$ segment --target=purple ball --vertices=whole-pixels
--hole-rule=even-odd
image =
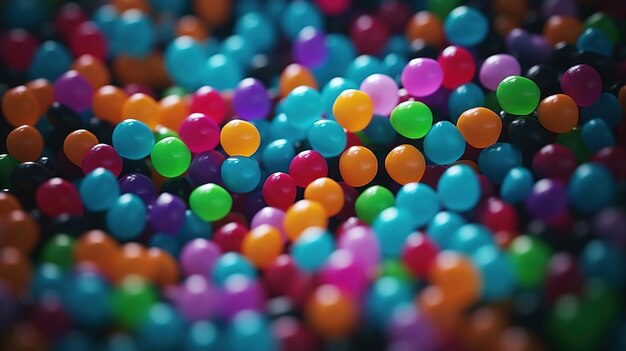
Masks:
[[[65,73],[56,80],[54,84],[54,95],[55,101],[67,106],[73,110],[80,113],[86,110],[90,107],[92,102],[93,90],[89,82],[81,75],[76,71],[71,70]]]
[[[533,50],[529,58],[529,61],[534,64],[545,63],[549,61],[552,56],[554,49],[544,36],[536,34],[532,34],[531,41],[533,46]]]
[[[197,186],[209,183],[222,184],[221,179],[221,167],[226,157],[218,151],[212,150],[206,152],[200,153],[194,156],[190,165],[189,172],[189,178],[193,185]]]
[[[253,216],[250,226],[251,230],[252,229],[261,225],[267,224],[277,229],[281,234],[284,241],[287,241],[288,238],[284,230],[283,221],[286,213],[282,210],[277,208],[271,207],[264,207]]]
[[[479,72],[479,78],[482,85],[489,90],[496,91],[500,83],[507,77],[521,74],[521,67],[517,59],[511,55],[503,54],[489,56],[483,63]]]
[[[327,55],[327,49],[324,35],[313,27],[309,26],[302,29],[293,43],[292,54],[295,62],[313,68],[318,66],[325,62]]]
[[[585,107],[593,105],[600,98],[602,87],[602,80],[600,75],[593,67],[583,64],[570,67],[563,75],[560,82],[563,93],[572,97],[579,106]]]
[[[177,196],[167,193],[163,193],[153,202],[150,211],[150,224],[155,231],[170,234],[177,234],[180,230],[185,220],[185,213],[187,206],[185,202]]]
[[[156,198],[156,190],[154,185],[151,179],[144,175],[139,173],[132,173],[125,176],[118,181],[120,189],[121,194],[129,193],[134,194],[141,198],[146,205],[151,204]]]
[[[266,88],[261,81],[254,78],[246,78],[239,83],[234,92],[232,104],[235,112],[238,116],[245,120],[253,120],[262,119],[266,117],[270,111],[271,107],[271,101]]]
[[[206,320],[214,318],[218,314],[220,303],[219,299],[220,297],[219,291],[204,277],[199,275],[192,275],[185,280],[178,289],[174,302],[176,307],[184,318],[188,321],[192,322],[200,320]]]
[[[199,238],[186,243],[182,250],[179,259],[183,273],[188,276],[195,275],[200,275],[209,279],[215,263],[221,255],[221,249],[213,242],[205,239]]]
[[[566,186],[562,182],[551,179],[543,179],[535,183],[530,193],[526,199],[525,206],[527,211],[532,217],[546,221],[553,220],[566,213],[568,206],[568,195]]]
[[[618,208],[606,208],[596,215],[593,221],[594,230],[596,234],[605,238],[623,249],[626,249],[626,211]]]
[[[404,343],[414,345],[420,345],[420,350],[428,351],[437,349],[439,345],[439,338],[438,331],[425,314],[419,312],[414,304],[406,304],[398,306],[393,312],[389,324],[387,332],[389,339],[397,343]]]
[[[235,274],[229,277],[228,277],[224,284],[221,299],[222,300],[221,309],[222,315],[228,319],[231,318],[239,312],[246,310],[262,311],[264,303],[264,294],[261,287],[258,282],[240,274]]]
[[[6,330],[13,322],[18,315],[18,302],[13,296],[11,292],[2,284],[0,284],[0,330]]]
[[[547,19],[548,18],[555,15],[559,15],[571,17],[575,18],[578,17],[578,6],[577,1],[573,0],[547,0],[542,3],[540,11],[543,17]]]
[[[355,260],[366,269],[367,273],[371,278],[375,275],[381,258],[379,242],[370,228],[363,226],[357,226],[347,230],[347,231],[340,236],[337,246],[340,249],[344,249],[352,253]]]

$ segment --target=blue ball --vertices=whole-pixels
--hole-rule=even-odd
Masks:
[[[298,128],[304,129],[308,128],[321,117],[323,111],[321,95],[316,90],[306,86],[300,86],[291,91],[283,101],[283,111],[287,117],[287,121],[292,125]]]
[[[429,160],[436,164],[444,165],[452,163],[458,160],[465,152],[466,143],[463,137],[454,124],[447,121],[441,121],[434,124],[427,133],[424,139],[424,153]]]
[[[84,177],[79,188],[82,201],[85,207],[91,211],[102,211],[107,209],[116,201],[120,194],[119,184],[116,177],[108,170],[104,168],[97,168]]]
[[[439,198],[436,192],[429,186],[423,183],[410,183],[403,186],[398,192],[396,196],[396,206],[399,208],[406,209],[411,214],[415,227],[422,227],[431,221],[439,211],[441,207]]]
[[[494,245],[488,245],[476,250],[472,257],[474,263],[480,272],[482,279],[482,285],[481,294],[483,299],[489,301],[498,301],[509,297],[515,292],[517,285],[513,268],[508,256],[502,252]]]
[[[198,41],[186,36],[176,38],[170,43],[165,50],[164,59],[165,67],[168,74],[176,84],[188,90],[194,90],[203,85],[201,79],[202,75],[197,73],[206,70],[206,63],[208,56],[205,48]]]
[[[228,344],[228,350],[233,351],[246,351],[250,350],[267,351],[277,351],[279,347],[269,323],[262,315],[257,312],[249,310],[245,310],[238,313],[232,318],[227,326],[226,332],[226,336]]]
[[[221,169],[221,179],[230,191],[238,193],[246,193],[252,191],[259,185],[261,178],[261,173],[259,164],[255,159],[248,157],[240,156],[228,157],[222,164]]]
[[[89,351],[97,349],[97,343],[92,337],[85,333],[77,330],[72,330],[60,337],[54,344],[54,351]]]
[[[222,286],[229,277],[235,274],[241,274],[252,279],[256,279],[256,271],[250,262],[243,256],[237,253],[229,252],[221,256],[215,263],[212,272],[212,281],[218,285]]]
[[[485,175],[489,180],[495,184],[501,184],[507,174],[511,169],[522,166],[522,154],[517,147],[508,143],[496,143],[482,150],[479,155],[478,163],[481,173]]]
[[[437,244],[437,246],[443,250],[452,248],[451,247],[452,236],[455,231],[466,223],[465,219],[460,215],[454,212],[440,211],[430,222],[426,230],[427,235]]]
[[[43,0],[8,0],[3,2],[0,8],[2,8],[2,14],[1,14],[5,28],[22,28],[30,30],[34,30],[46,20],[50,14],[51,6],[50,2]]]
[[[613,44],[603,31],[599,29],[593,28],[588,28],[578,37],[577,44],[578,49],[585,52],[589,52],[603,56],[610,57],[613,51]]]
[[[473,83],[468,83],[460,86],[453,90],[450,94],[448,101],[449,114],[455,124],[456,123],[460,115],[467,110],[473,108],[483,106],[485,105],[485,96],[483,90],[477,85]]]
[[[623,253],[616,247],[603,240],[594,240],[587,244],[580,255],[580,264],[585,275],[589,278],[596,278],[601,280],[617,289],[623,288],[626,282],[626,277],[624,269],[626,266],[626,258]]]
[[[99,7],[94,11],[92,16],[92,20],[105,37],[108,43],[110,43],[114,40],[116,23],[119,18],[119,14],[114,6],[115,5],[105,5]]]
[[[391,54],[395,54],[400,55],[405,57],[410,54],[410,44],[405,35],[398,34],[389,38],[389,39],[385,47],[384,51],[383,51],[385,55]]]
[[[369,76],[373,74],[385,74],[386,72],[385,67],[381,61],[377,58],[373,56],[367,55],[362,55],[355,58],[348,66],[346,70],[345,77],[349,79],[359,85]]]
[[[235,89],[238,84],[244,78],[242,69],[234,58],[221,54],[214,54],[208,59],[206,76],[201,79],[205,79],[205,83],[221,91],[231,90]]]
[[[453,231],[450,243],[450,249],[456,251],[465,255],[470,256],[483,246],[493,246],[495,243],[493,239],[493,235],[489,229],[482,225],[478,224],[466,224]]]
[[[281,114],[276,115],[272,121],[269,130],[270,141],[271,140],[285,139],[293,143],[302,140],[306,138],[306,129],[302,129],[295,126],[288,122],[287,117],[284,113],[279,113]]]
[[[398,84],[401,84],[401,74],[404,68],[408,62],[405,56],[393,53],[390,53],[384,57],[383,61],[383,65],[385,73],[389,76],[395,79]]]
[[[187,9],[188,5],[188,1],[181,1],[159,0],[150,0],[150,5],[153,10],[160,13],[166,13],[174,15],[179,15]]]
[[[113,146],[121,157],[133,160],[138,160],[144,158],[150,154],[155,143],[154,136],[151,130],[147,125],[140,121],[132,119],[128,119],[119,123],[115,128],[112,135]]]
[[[322,16],[317,7],[311,3],[301,0],[295,0],[288,5],[283,11],[280,23],[284,34],[291,40],[295,39],[300,31],[304,28],[310,26],[319,30],[323,30],[324,25]]]
[[[339,77],[331,79],[324,87],[321,94],[322,96],[323,111],[329,119],[335,119],[332,111],[334,103],[337,98],[344,90],[353,89],[358,89],[357,84],[350,80]]]
[[[313,68],[313,72],[319,85],[324,85],[332,79],[338,77],[343,77],[348,66],[356,56],[356,52],[354,46],[349,38],[341,34],[330,34],[325,37],[325,42],[327,49],[327,56],[323,63],[318,66]]]
[[[437,188],[440,198],[444,207],[450,210],[460,212],[467,211],[473,209],[479,201],[481,192],[480,184],[477,176],[474,170],[470,166],[457,164],[449,168],[444,172],[439,180]]]
[[[522,167],[517,167],[510,169],[503,179],[501,186],[500,194],[503,200],[513,204],[524,201],[532,189],[534,182],[534,178],[532,172],[526,168]]]
[[[375,219],[372,225],[375,234],[380,244],[383,256],[387,258],[398,258],[402,252],[407,238],[415,230],[415,221],[411,214],[407,209],[398,207],[391,207],[382,211]]]
[[[582,111],[580,115],[582,124],[583,124],[595,118],[601,118],[613,129],[619,125],[622,117],[622,111],[618,100],[616,96],[610,93],[602,93],[596,102],[590,106],[582,108]]]
[[[264,169],[271,173],[280,172],[288,173],[290,163],[295,155],[295,150],[293,144],[286,139],[277,139],[266,145],[263,150],[262,155],[262,162]]]
[[[146,207],[142,200],[137,196],[133,194],[128,193],[120,196],[117,199],[109,209],[106,215],[106,222],[108,230],[111,234],[119,240],[131,240],[136,238],[141,234],[145,227],[146,223],[147,212]]]
[[[73,61],[70,53],[66,47],[59,43],[54,41],[46,41],[38,47],[31,61],[28,71],[28,75],[29,79],[45,78],[49,81],[53,82],[63,74],[70,69],[70,67]]]
[[[123,12],[116,23],[111,50],[115,55],[126,55],[134,57],[141,58],[148,56],[151,52],[156,39],[155,29],[150,17],[138,10],[129,10]]]
[[[254,51],[254,52],[265,53],[271,50],[276,45],[276,30],[272,21],[265,14],[258,12],[250,12],[238,18],[236,22],[234,32],[246,39],[247,43],[249,43]]]
[[[137,339],[140,346],[147,350],[164,351],[176,349],[181,343],[183,339],[185,327],[183,319],[175,309],[168,304],[164,303],[155,303],[149,310],[145,318],[139,327],[137,335]]]
[[[568,189],[571,205],[578,211],[585,213],[592,213],[601,210],[610,204],[616,191],[614,178],[604,166],[594,163],[586,163],[579,166],[572,175],[569,181]]]
[[[252,45],[245,37],[238,35],[232,35],[225,39],[222,43],[220,52],[225,55],[234,58],[244,72],[250,64],[251,60],[255,53],[253,49]]]
[[[102,351],[139,351],[140,349],[137,344],[134,338],[127,334],[121,333],[117,333],[111,335],[107,337],[102,346]]]
[[[90,327],[94,327],[106,325],[110,321],[111,313],[109,306],[110,292],[110,287],[106,281],[101,277],[92,273],[81,273],[71,277],[65,284],[62,297],[65,310],[76,324]]]
[[[378,115],[374,115],[370,123],[363,132],[372,142],[373,144],[385,146],[391,144],[397,136],[397,132],[393,128],[388,117]]]
[[[185,219],[179,233],[176,237],[181,245],[182,245],[194,239],[200,238],[207,239],[211,238],[213,233],[212,228],[210,223],[203,220],[191,210],[187,209],[185,212]]]
[[[337,156],[341,154],[345,148],[347,143],[347,135],[342,126],[333,120],[324,119],[314,122],[308,130],[307,140],[312,148],[326,158],[329,158]]]
[[[177,238],[169,234],[159,233],[155,233],[150,239],[148,243],[150,247],[155,247],[160,249],[166,252],[175,258],[180,254],[181,246]]]
[[[65,282],[65,274],[56,264],[50,263],[43,263],[37,267],[31,278],[31,282],[30,284],[32,296],[35,300],[39,300],[43,296],[50,293],[56,294],[58,296],[63,290]]]
[[[456,45],[467,46],[473,46],[482,42],[486,37],[489,29],[489,25],[486,17],[479,11],[473,8],[465,6],[459,6],[450,12],[446,18],[444,24],[444,31],[449,42]]]
[[[596,152],[607,146],[611,146],[615,144],[615,138],[608,124],[602,119],[598,118],[594,118],[585,123],[582,128],[582,134],[584,143],[591,152]]]
[[[365,314],[368,320],[379,326],[386,326],[395,309],[399,306],[412,301],[414,294],[409,284],[394,277],[386,276],[376,280],[367,293],[365,305]]]
[[[223,349],[220,338],[220,334],[219,331],[215,325],[209,321],[199,321],[194,323],[189,327],[185,337],[185,350],[190,351],[219,351]]]
[[[303,232],[293,244],[291,248],[291,254],[296,265],[305,272],[315,272],[321,268],[333,251],[334,245],[334,241],[332,235],[328,232],[320,228],[309,228]]]

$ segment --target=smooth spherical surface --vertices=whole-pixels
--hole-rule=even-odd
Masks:
[[[478,107],[466,111],[462,113],[457,122],[457,128],[467,143],[477,148],[484,148],[494,144],[500,136],[502,126],[502,122],[499,116],[494,112],[486,108]]]
[[[417,58],[410,61],[403,70],[401,76],[402,85],[407,90],[410,95],[418,97],[422,97],[431,95],[439,89],[443,82],[444,74],[440,64],[435,60],[427,58]]]
[[[432,126],[433,116],[429,107],[425,103],[414,101],[405,101],[395,107],[392,112],[390,118],[390,122],[393,128],[402,136],[412,139],[418,139],[424,137]]]
[[[366,128],[370,122],[374,112],[374,106],[371,97],[363,91],[351,89],[347,89],[340,93],[333,105],[332,112],[337,122],[349,132],[358,132]]]

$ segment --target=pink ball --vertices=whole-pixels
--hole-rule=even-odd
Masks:
[[[180,263],[183,273],[189,276],[194,274],[209,278],[211,274],[213,266],[221,254],[221,250],[214,242],[204,239],[199,238],[189,242],[182,249],[180,256]]]
[[[266,224],[271,226],[277,229],[281,234],[284,241],[286,242],[288,238],[284,230],[283,224],[283,220],[285,216],[285,212],[280,209],[268,206],[263,208],[256,213],[253,218],[251,222],[250,228],[252,229],[261,225]]]
[[[355,259],[354,255],[349,251],[340,249],[336,251],[329,257],[321,271],[321,277],[322,283],[332,284],[349,293],[356,297],[361,296],[367,288],[368,284],[368,278],[365,267],[361,263]]]
[[[517,59],[511,55],[503,54],[496,54],[498,55],[493,55],[487,58],[482,65],[479,72],[479,78],[482,85],[489,90],[496,91],[500,83],[507,77],[521,74],[521,68]]]
[[[417,58],[410,61],[404,68],[401,75],[401,80],[404,87],[412,96],[419,97],[429,96],[438,90],[442,84],[443,80],[443,71],[439,63],[435,60],[428,58]]]
[[[372,100],[375,114],[384,116],[388,116],[398,103],[399,98],[398,93],[398,87],[394,79],[384,74],[374,74],[369,76],[361,83],[360,90],[368,94]]]
[[[339,249],[343,249],[350,252],[358,263],[366,269],[367,274],[371,276],[375,275],[380,261],[380,249],[379,242],[370,228],[365,226],[356,226],[345,231],[339,238],[337,246]]]
[[[220,137],[220,128],[216,122],[205,114],[197,113],[193,113],[184,119],[179,128],[179,133],[181,140],[183,140],[192,153],[199,153],[211,150],[215,148],[218,145]]]

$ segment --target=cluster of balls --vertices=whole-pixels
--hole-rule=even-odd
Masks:
[[[626,349],[626,119],[626,5],[621,1],[525,0],[462,1],[338,0],[126,0],[67,2],[44,0],[6,0],[1,3],[0,230],[0,348],[7,350],[162,350],[390,350],[573,351]]]

